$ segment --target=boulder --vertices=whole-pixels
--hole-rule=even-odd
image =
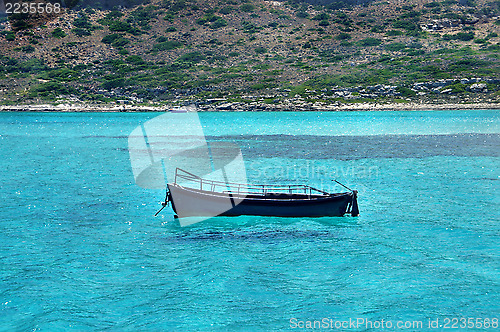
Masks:
[[[476,84],[472,84],[469,89],[472,92],[482,92],[486,90],[487,86],[485,83],[474,83]]]

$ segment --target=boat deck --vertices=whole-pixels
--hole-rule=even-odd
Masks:
[[[253,185],[212,180],[204,179],[187,171],[177,168],[176,171],[174,185],[180,186],[186,189],[195,190],[206,193],[240,196],[257,199],[309,199],[331,197],[340,194],[331,194],[307,185]],[[183,186],[178,183],[179,179],[192,183],[191,187]]]

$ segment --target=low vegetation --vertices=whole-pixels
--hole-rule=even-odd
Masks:
[[[55,100],[62,96],[95,102],[115,100],[152,100],[160,102],[182,99],[197,100],[225,97],[229,100],[245,100],[244,94],[277,95],[321,102],[348,102],[372,100],[433,100],[460,97],[464,102],[478,98],[498,100],[500,24],[494,18],[500,15],[500,2],[491,0],[463,1],[415,2],[394,7],[383,2],[367,1],[361,6],[351,6],[345,1],[332,2],[325,6],[312,6],[303,1],[276,2],[229,0],[204,2],[193,0],[151,1],[147,3],[106,10],[77,5],[62,16],[42,23],[15,20],[15,32],[0,26],[0,47],[4,50],[0,59],[0,103],[21,100]],[[438,88],[418,89],[418,83],[435,82],[449,80]],[[374,93],[370,88],[378,85],[389,87]],[[478,86],[462,79],[478,78]],[[273,104],[276,98],[264,98],[266,104]]]

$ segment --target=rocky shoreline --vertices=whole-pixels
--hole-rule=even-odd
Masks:
[[[222,107],[214,105],[203,105],[197,108],[198,111],[218,112],[237,111],[248,111],[252,112],[259,111],[394,111],[443,110],[474,110],[489,109],[500,110],[500,103],[477,103],[463,104],[455,103],[439,104],[417,103],[407,103],[380,104],[374,103],[353,103],[351,104],[311,106],[273,105],[262,104],[258,105],[249,105],[241,103],[236,103]],[[172,106],[156,105],[147,106],[110,104],[104,105],[68,104],[50,105],[46,104],[39,105],[0,105],[0,112],[164,112],[172,110]]]

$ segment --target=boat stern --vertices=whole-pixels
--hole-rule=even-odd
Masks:
[[[352,191],[351,210],[351,216],[355,217],[359,216],[359,209],[357,199],[358,190],[354,190]]]

